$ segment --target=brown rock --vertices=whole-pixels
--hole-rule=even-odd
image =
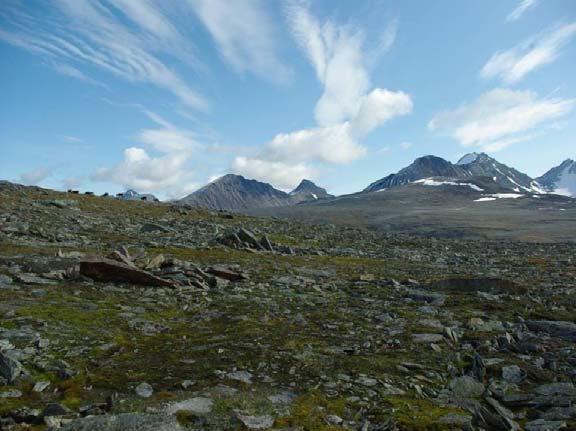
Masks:
[[[107,282],[123,282],[142,285],[153,286],[172,286],[175,284],[171,281],[162,279],[147,272],[126,264],[105,258],[96,258],[80,261],[80,273],[85,276],[91,278],[96,281]]]
[[[237,281],[242,280],[247,278],[246,275],[233,269],[223,265],[214,265],[205,271],[217,277],[231,281]]]

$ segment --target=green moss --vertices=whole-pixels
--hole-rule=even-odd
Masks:
[[[458,414],[467,415],[467,413],[461,410],[439,406],[428,400],[423,400],[405,397],[387,397],[386,402],[391,405],[397,424],[401,430],[408,431],[441,431],[453,429],[453,426],[439,422],[445,415],[452,414]]]
[[[318,392],[314,391],[296,399],[291,408],[290,415],[278,419],[275,426],[282,427],[292,427],[296,428],[300,427],[306,431],[332,431],[344,429],[342,427],[326,424],[325,417],[330,414],[334,414],[339,416],[343,416],[346,403],[344,399],[328,399],[323,395]]]

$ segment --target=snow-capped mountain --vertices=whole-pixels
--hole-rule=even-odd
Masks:
[[[484,153],[470,153],[463,157],[455,164],[435,156],[427,156],[416,159],[412,164],[396,173],[383,178],[369,185],[363,192],[372,192],[410,183],[420,180],[433,177],[440,177],[462,179],[473,177],[490,177],[502,187],[519,192],[541,192],[539,185],[529,176],[501,163]]]
[[[486,176],[491,177],[500,185],[518,192],[541,192],[538,185],[531,177],[517,170],[499,162],[493,158],[484,153],[471,153],[462,157],[456,164],[465,169],[468,175],[473,176]]]
[[[389,175],[371,184],[362,191],[367,192],[373,192],[414,182],[425,178],[438,177],[461,178],[466,177],[466,171],[459,166],[453,164],[439,157],[429,155],[418,158],[410,165],[404,168],[395,174]]]
[[[542,187],[542,188],[548,192],[567,196],[576,197],[576,161],[571,159],[567,159],[558,166],[551,169],[536,180]]]

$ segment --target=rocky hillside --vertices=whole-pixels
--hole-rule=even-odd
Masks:
[[[571,159],[567,159],[558,166],[551,169],[536,180],[546,191],[567,196],[576,197],[576,161]]]
[[[272,216],[315,223],[333,223],[339,225],[363,226],[399,233],[437,237],[456,237],[474,239],[483,239],[545,241],[576,241],[574,222],[576,215],[576,200],[558,195],[531,193],[520,190],[504,187],[492,177],[475,177],[456,179],[449,177],[430,177],[372,192],[364,192],[288,207],[251,209],[250,214]]]
[[[530,177],[497,161],[484,153],[472,153],[464,156],[455,164],[435,156],[427,156],[416,159],[412,164],[396,173],[376,181],[367,187],[363,192],[373,192],[407,184],[415,181],[432,177],[447,177],[457,179],[465,179],[471,177],[491,177],[501,186],[519,192],[530,192],[539,191],[538,184]]]
[[[512,241],[478,241],[417,237],[329,224],[317,225],[207,211],[163,203],[147,203],[70,194],[0,183],[0,430],[121,431],[244,430],[507,430],[576,429],[576,401],[575,244],[566,242],[532,244]],[[403,186],[426,191],[452,187],[464,195],[474,188],[463,185],[415,185]]]

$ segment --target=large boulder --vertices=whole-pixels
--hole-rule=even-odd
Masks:
[[[94,258],[84,260],[80,262],[80,273],[85,276],[97,281],[104,282],[120,282],[150,286],[170,287],[174,285],[173,281],[163,279],[145,271],[121,262],[105,258]]]
[[[14,382],[24,371],[22,364],[8,352],[0,352],[0,376],[4,377],[9,383]]]
[[[531,331],[548,333],[553,336],[566,339],[570,341],[576,342],[576,324],[572,322],[566,321],[558,321],[536,320],[529,320],[525,322],[527,326]]]

